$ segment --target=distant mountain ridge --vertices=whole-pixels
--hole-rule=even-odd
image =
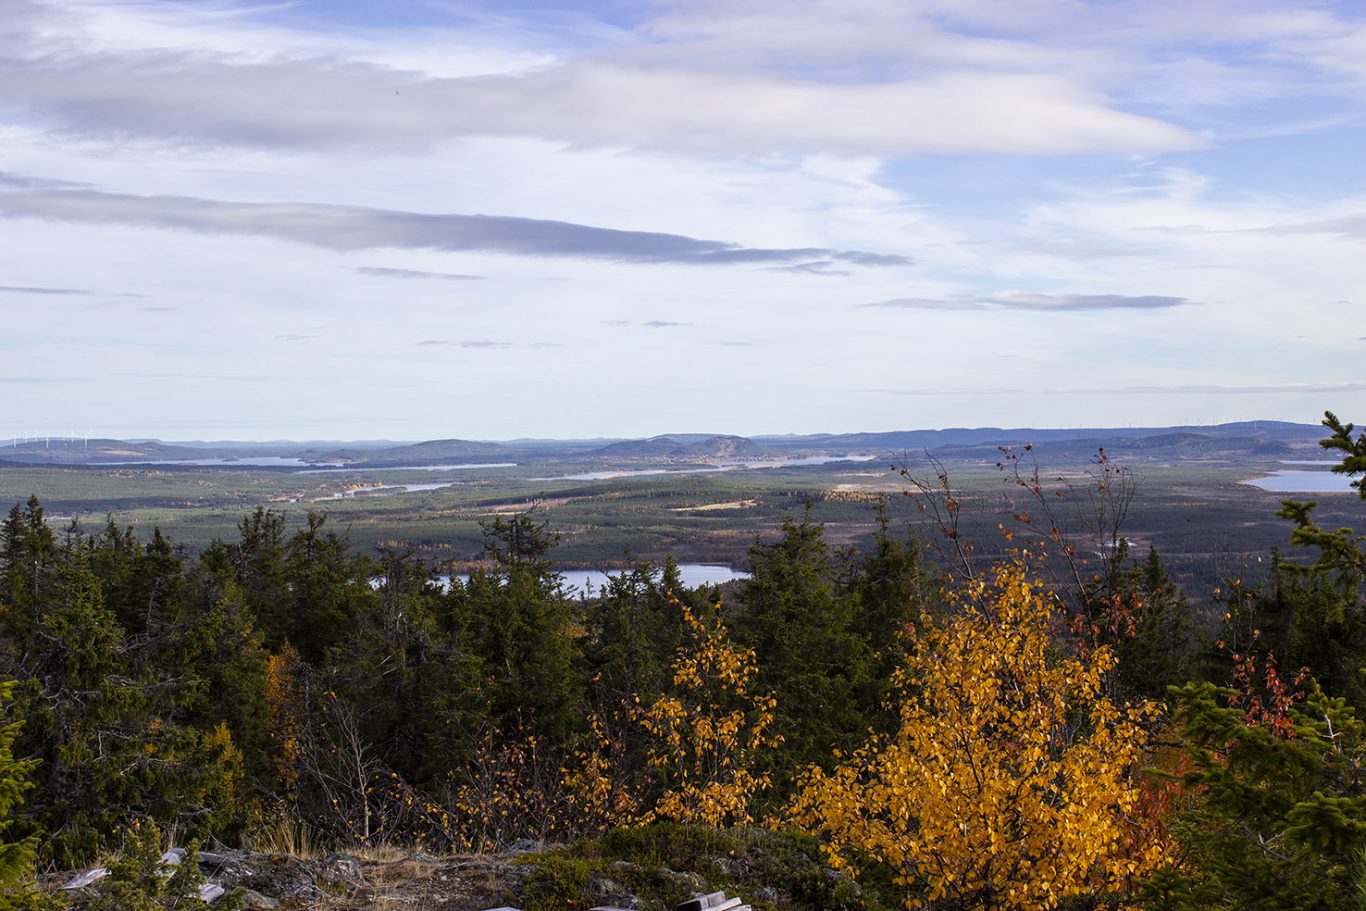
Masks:
[[[376,466],[432,463],[452,460],[506,458],[512,450],[500,443],[480,442],[457,439],[442,439],[395,446],[381,449],[361,450],[346,448],[329,451],[308,451],[306,458],[311,461],[326,462],[341,462],[372,467]]]
[[[297,459],[308,464],[365,467],[569,459],[616,461],[684,461],[699,462],[808,456],[819,454],[940,452],[963,457],[989,457],[1000,446],[1020,446],[1026,443],[1060,452],[1093,451],[1101,446],[1127,452],[1186,457],[1230,453],[1271,457],[1305,452],[1325,434],[1321,425],[1273,421],[1247,421],[1208,426],[1117,428],[964,428],[831,434],[741,436],[725,434],[669,434],[640,439],[551,441],[542,439],[504,442],[449,439],[379,445],[375,441],[290,443],[280,441],[199,443],[66,438],[13,441],[0,446],[0,464],[90,466],[129,463],[166,465],[218,458],[230,463],[251,458]]]
[[[23,441],[10,440],[0,446],[0,462],[52,464],[108,464],[122,462],[148,462],[199,459],[219,456],[228,457],[244,454],[244,450],[235,450],[230,453],[219,453],[208,450],[157,441],[142,441],[136,442],[112,439],[91,439],[62,437]]]
[[[948,446],[983,445],[1009,445],[1077,440],[1121,439],[1133,440],[1175,434],[1189,434],[1200,437],[1228,438],[1239,437],[1289,442],[1316,441],[1324,435],[1321,425],[1274,421],[1246,421],[1212,425],[1185,425],[1170,427],[1108,428],[948,428],[944,429],[836,434],[757,436],[752,439],[760,443],[794,449],[828,449],[842,447],[930,450]]]
[[[705,436],[689,435],[694,441],[685,442],[671,436],[659,436],[637,440],[623,440],[589,451],[585,455],[606,458],[640,458],[705,459],[760,458],[776,455],[774,450],[745,437],[730,435]]]

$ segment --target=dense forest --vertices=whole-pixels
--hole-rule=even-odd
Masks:
[[[1316,524],[1313,503],[1284,503],[1288,548],[1268,554],[1265,579],[1226,579],[1212,594],[1218,612],[1197,618],[1156,552],[1131,554],[1122,534],[1125,476],[1102,461],[1087,492],[1098,516],[1094,541],[1048,522],[1047,504],[981,552],[958,532],[959,505],[947,480],[908,480],[908,493],[936,520],[933,540],[918,540],[881,515],[867,548],[835,549],[809,515],[788,518],[777,538],[751,547],[750,578],[725,590],[683,588],[671,563],[634,565],[593,598],[568,596],[551,564],[556,532],[533,513],[497,517],[485,525],[485,568],[454,580],[402,547],[364,554],[315,513],[299,528],[264,508],[243,517],[236,536],[191,555],[156,531],[147,541],[120,527],[54,529],[36,497],[9,510],[0,539],[0,875],[0,908],[44,907],[53,901],[34,885],[35,870],[87,866],[163,831],[184,843],[242,845],[281,851],[305,841],[342,848],[401,843],[432,852],[496,851],[518,843],[554,844],[650,827],[761,828],[820,844],[826,863],[864,885],[862,892],[811,898],[822,907],[1260,909],[1366,908],[1366,537]],[[1328,415],[1326,441],[1350,476],[1366,473],[1366,435]],[[1041,493],[1029,474],[1006,464],[1027,493]]]

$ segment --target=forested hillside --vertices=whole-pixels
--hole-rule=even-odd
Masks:
[[[1125,476],[1101,461],[1085,492],[1096,513],[1095,538],[1049,523],[1046,504],[1002,535],[1006,556],[985,560],[959,530],[960,505],[946,479],[907,480],[907,490],[936,522],[933,539],[917,541],[882,514],[867,548],[837,549],[810,516],[796,515],[749,553],[750,578],[725,590],[684,588],[672,563],[635,565],[594,598],[568,597],[551,563],[557,532],[533,512],[500,516],[485,524],[485,568],[454,580],[400,546],[370,557],[316,513],[295,527],[267,508],[243,516],[237,534],[191,557],[158,532],[146,542],[120,526],[54,528],[36,497],[9,510],[0,539],[0,759],[0,908],[43,906],[36,870],[79,868],[158,839],[274,850],[306,842],[339,851],[391,844],[435,854],[558,844],[523,897],[525,907],[572,907],[583,871],[649,839],[661,856],[700,839],[734,855],[740,838],[822,857],[840,875],[770,873],[778,889],[756,907],[1311,909],[1366,907],[1366,724],[1366,547],[1360,534],[1317,526],[1312,503],[1285,503],[1287,548],[1271,554],[1265,583],[1228,578],[1212,593],[1219,613],[1197,619],[1156,552],[1132,554],[1122,531]],[[1366,436],[1328,416],[1326,445],[1352,477],[1366,473]],[[1043,492],[1006,454],[1005,468],[1028,495]],[[132,907],[97,890],[74,899],[98,907]],[[688,897],[676,883],[648,901]]]

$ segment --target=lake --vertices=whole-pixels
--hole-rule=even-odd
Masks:
[[[315,464],[341,464],[339,463],[312,463],[296,457],[282,457],[261,456],[257,457],[147,460],[141,461],[112,461],[90,463],[96,467],[115,466],[172,466],[195,467],[264,467],[277,468],[309,466]]]
[[[687,587],[693,588],[703,585],[713,585],[748,578],[749,574],[724,565],[706,564],[686,564],[678,564],[680,581]],[[600,591],[608,584],[610,576],[619,575],[627,571],[621,569],[601,570],[559,570],[566,588],[575,594],[582,593],[591,596]],[[468,579],[468,574],[459,574],[455,577],[463,581]],[[448,584],[450,576],[441,577]]]
[[[667,474],[711,473],[746,469],[757,470],[820,465],[839,462],[868,462],[878,457],[871,455],[843,455],[837,456],[806,457],[780,460],[722,461],[702,467],[688,468],[672,468],[607,470],[557,476],[532,478],[533,481],[578,480],[599,480]]]
[[[391,471],[446,471],[495,468],[516,467],[518,463],[510,462],[501,462],[497,463],[459,463],[432,465],[370,466],[359,464],[341,467],[317,468],[310,468],[295,473],[302,474],[331,473],[351,473]]]
[[[445,482],[393,484],[389,485],[377,485],[345,490],[326,496],[313,498],[312,502],[322,502],[330,500],[345,499],[374,494],[382,494],[393,491],[414,492],[428,491],[450,487],[454,485],[454,480]]]
[[[1265,477],[1246,480],[1241,482],[1270,492],[1287,493],[1356,493],[1350,485],[1352,479],[1345,475],[1322,471],[1282,469],[1273,471]]]

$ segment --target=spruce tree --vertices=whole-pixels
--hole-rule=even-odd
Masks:
[[[31,774],[38,760],[19,760],[14,757],[14,745],[23,722],[14,717],[13,681],[0,682],[0,911],[36,911],[41,908],[57,908],[56,903],[48,901],[34,886],[34,863],[38,842],[37,832],[10,841],[18,834],[10,830],[26,794],[32,787]]]
[[[832,750],[849,747],[865,728],[857,694],[869,678],[870,656],[866,643],[855,633],[851,603],[836,596],[831,561],[821,524],[810,521],[809,511],[800,522],[785,518],[780,539],[769,545],[757,541],[750,551],[750,578],[741,586],[735,638],[756,652],[759,671],[757,690],[772,693],[778,702],[773,732],[785,739],[785,749],[773,760],[784,767],[778,771],[785,774],[813,762],[829,762]]]
[[[492,572],[473,572],[466,586],[474,635],[488,675],[490,704],[496,722],[506,731],[524,723],[553,742],[564,743],[583,725],[579,707],[583,696],[574,670],[580,663],[582,622],[576,603],[565,597],[561,576],[551,568],[547,555],[558,539],[527,513],[507,518],[499,517],[485,526],[485,553],[493,562]]]

